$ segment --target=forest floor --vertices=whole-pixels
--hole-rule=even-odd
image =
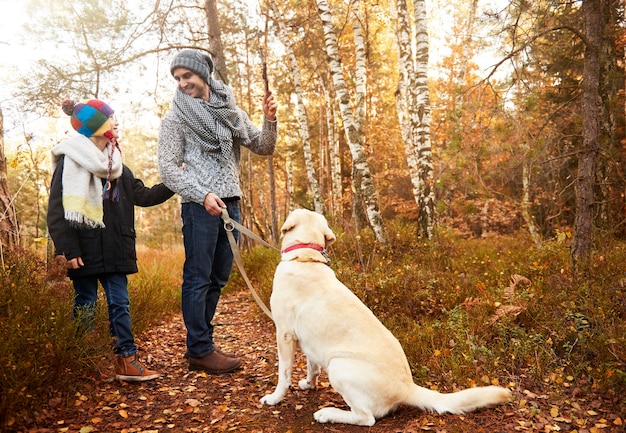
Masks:
[[[247,292],[226,293],[222,298],[215,319],[217,345],[223,350],[237,353],[243,360],[244,368],[232,374],[215,376],[196,371],[190,372],[183,357],[185,350],[185,330],[181,315],[168,318],[138,338],[141,358],[151,367],[162,373],[159,379],[142,383],[125,383],[113,379],[112,354],[104,357],[101,372],[84,372],[78,380],[76,393],[72,396],[52,398],[42,410],[36,427],[26,428],[24,432],[33,433],[56,432],[88,433],[93,432],[262,432],[266,433],[307,432],[362,432],[375,433],[432,431],[441,433],[472,432],[504,433],[509,432],[623,432],[626,412],[622,396],[594,391],[583,391],[574,385],[567,387],[542,384],[542,389],[533,389],[523,376],[509,384],[515,398],[508,404],[463,415],[441,415],[426,413],[415,408],[403,407],[381,419],[372,428],[334,424],[320,424],[314,421],[312,414],[322,406],[346,407],[344,401],[331,387],[326,376],[322,374],[317,390],[300,391],[296,382],[306,374],[306,360],[298,351],[292,388],[282,403],[276,406],[264,406],[259,403],[260,398],[273,390],[277,379],[277,361],[274,325],[253,302]]]

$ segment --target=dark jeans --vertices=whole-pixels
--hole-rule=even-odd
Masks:
[[[115,346],[114,351],[117,355],[127,357],[135,354],[137,350],[131,328],[130,305],[127,284],[127,275],[118,273],[112,273],[93,276],[81,277],[76,277],[72,279],[75,295],[74,308],[73,312],[74,318],[80,320],[84,330],[88,330],[93,328],[98,292],[98,281],[102,284],[106,295],[111,336],[113,337]]]
[[[182,296],[182,313],[187,332],[187,350],[189,355],[193,357],[202,357],[214,352],[213,335],[214,328],[212,322],[221,293],[221,289],[226,285],[232,269],[233,257],[222,219],[218,216],[211,216],[202,205],[195,203],[182,203],[183,234],[185,251],[185,261],[183,271]],[[240,222],[240,214],[238,201],[227,203],[227,210],[231,218],[235,221]],[[235,229],[235,238],[238,239],[238,234]]]

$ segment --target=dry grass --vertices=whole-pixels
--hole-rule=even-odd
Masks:
[[[623,265],[626,261],[626,243],[609,240],[603,242],[602,254],[596,254],[586,275],[577,274],[569,268],[566,239],[550,241],[538,249],[524,236],[468,240],[441,231],[433,241],[415,240],[410,227],[399,224],[391,228],[390,244],[379,246],[369,233],[338,233],[338,241],[330,249],[331,264],[338,277],[360,297],[401,341],[417,380],[445,390],[476,384],[525,380],[564,386],[574,382],[579,386],[614,389],[623,395],[626,390],[626,281]],[[72,288],[59,272],[42,272],[47,267],[31,253],[22,252],[6,258],[0,281],[0,426],[9,414],[26,416],[58,392],[71,392],[73,375],[88,368],[95,368],[104,353],[110,352],[104,301],[99,306],[99,326],[91,333],[78,338],[71,318]],[[181,245],[158,248],[139,248],[140,272],[130,278],[133,323],[137,335],[168,315],[180,312],[180,287],[184,255]],[[263,298],[269,300],[273,273],[279,258],[277,252],[261,247],[243,253],[247,273]],[[245,290],[245,284],[236,269],[226,290]]]
[[[548,241],[539,249],[525,235],[484,239],[462,239],[442,230],[433,241],[418,240],[406,233],[413,233],[410,227],[399,224],[391,228],[390,245],[379,246],[368,231],[359,234],[339,233],[338,240],[331,248],[332,266],[340,280],[354,291],[401,341],[417,380],[448,390],[460,386],[516,380],[523,376],[527,382],[553,383],[566,386],[573,381],[591,386],[626,390],[626,275],[622,266],[626,261],[626,245],[622,242],[604,241],[603,254],[596,254],[586,275],[576,274],[570,267],[566,238]],[[267,300],[271,290],[270,273],[275,265],[266,251],[256,249],[246,256],[247,266],[264,276],[259,285]]]

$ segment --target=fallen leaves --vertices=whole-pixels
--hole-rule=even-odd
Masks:
[[[141,383],[126,383],[112,380],[112,357],[103,359],[101,370],[105,373],[99,379],[88,375],[77,385],[76,393],[65,399],[58,397],[51,398],[45,413],[49,418],[43,419],[40,424],[53,429],[32,430],[27,433],[93,433],[110,432],[131,433],[182,432],[186,433],[223,432],[275,433],[298,432],[306,433],[331,431],[349,433],[414,433],[429,431],[444,433],[479,432],[489,433],[540,432],[610,433],[623,431],[623,415],[626,411],[616,396],[602,396],[584,392],[572,384],[575,378],[557,374],[548,376],[540,388],[521,385],[518,381],[508,377],[505,385],[513,391],[514,399],[509,405],[487,409],[464,415],[441,415],[426,413],[416,408],[403,407],[366,429],[355,426],[329,426],[315,423],[312,413],[324,406],[347,407],[340,395],[335,392],[325,374],[320,376],[316,390],[301,391],[295,383],[306,375],[306,361],[300,352],[294,364],[294,384],[281,404],[272,407],[259,404],[259,399],[274,388],[277,378],[277,359],[274,326],[244,292],[223,295],[215,322],[217,343],[225,350],[238,353],[244,361],[244,370],[229,375],[215,376],[200,372],[189,372],[183,359],[185,334],[182,317],[176,316],[151,329],[140,337],[140,357],[150,354],[152,361],[149,366],[161,372],[161,379]],[[477,384],[498,384],[498,379],[485,376],[476,379]],[[519,280],[508,298],[515,300],[517,291],[525,281]],[[484,301],[467,299],[467,308]],[[437,388],[436,382],[422,385]],[[445,356],[441,351],[434,356]]]
[[[597,398],[589,402],[583,399],[577,402],[568,400],[560,401],[558,405],[550,402],[551,397],[547,395],[538,395],[528,390],[521,392],[525,397],[519,400],[519,413],[528,415],[522,420],[517,420],[516,431],[550,432],[566,431],[574,433],[613,432],[615,428],[623,424],[622,417],[604,410],[604,414],[593,409],[584,409],[581,403],[586,403],[593,407],[602,407],[604,402]],[[541,400],[549,402],[547,410],[542,409],[542,405],[536,402]]]

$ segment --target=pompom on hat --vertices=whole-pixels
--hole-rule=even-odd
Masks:
[[[214,69],[213,61],[209,55],[197,50],[190,49],[186,49],[179,52],[172,61],[170,67],[170,71],[173,76],[174,70],[181,67],[189,70],[195,73],[208,83]]]
[[[86,137],[97,136],[107,136],[107,132],[112,130],[109,120],[109,118],[115,111],[106,103],[97,99],[86,100],[78,103],[67,98],[62,104],[62,108],[63,112],[71,117],[70,121],[73,128],[78,132]]]

